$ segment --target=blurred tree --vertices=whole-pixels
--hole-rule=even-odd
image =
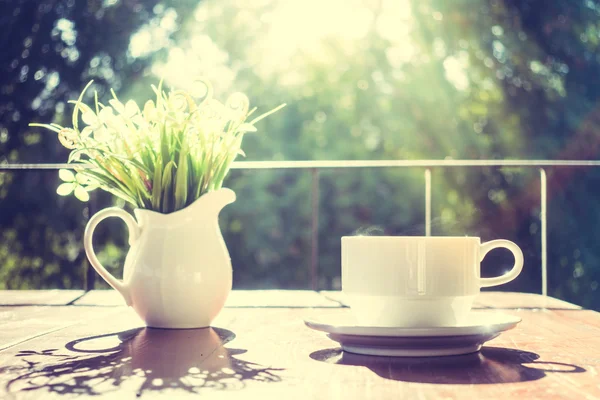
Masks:
[[[71,111],[63,103],[74,96],[92,76],[102,97],[110,85],[125,98],[143,99],[150,95],[148,86],[162,76],[172,87],[185,87],[195,75],[210,77],[220,97],[234,90],[245,91],[262,111],[286,101],[290,106],[259,125],[259,133],[247,136],[244,148],[250,160],[501,158],[596,159],[600,148],[598,132],[599,7],[597,1],[491,0],[402,0],[309,0],[299,3],[270,0],[252,1],[150,2],[106,1],[98,2],[53,1],[30,7],[15,1],[0,18],[9,29],[2,43],[6,75],[0,78],[0,153],[9,162],[64,161],[54,137],[25,127],[30,120],[59,120]],[[223,212],[222,224],[233,260],[236,287],[305,287],[309,284],[311,176],[295,171],[233,171],[227,184],[238,193],[238,201]],[[539,171],[508,168],[433,169],[433,234],[479,235],[485,240],[502,237],[517,241],[526,251],[526,268],[521,277],[503,289],[538,292],[540,285]],[[367,170],[321,172],[320,258],[321,288],[339,288],[339,236],[356,233],[424,234],[423,170]],[[598,171],[564,169],[548,170],[550,293],[598,310],[599,252],[594,242]],[[51,254],[41,254],[38,246],[16,251],[29,235],[56,225],[55,220],[74,221],[54,236],[81,238],[81,206],[55,197],[53,179],[28,185],[45,194],[36,198],[21,189],[37,174],[24,174],[18,180],[6,173],[0,185],[1,206],[16,210],[1,215],[1,233],[11,238],[0,252],[0,280],[10,287],[65,285],[49,278],[39,279],[41,266],[18,279],[16,274],[32,265],[29,255],[59,263],[67,274],[80,274],[81,252],[76,263],[64,261],[63,242],[53,243]],[[106,261],[118,266],[125,248],[121,228],[104,235]],[[485,260],[486,274],[498,274],[513,261],[501,252]],[[69,206],[59,212],[56,205],[37,200],[48,197]],[[32,215],[40,215],[38,225],[31,224]],[[110,201],[102,196],[98,207]]]
[[[131,34],[143,24],[161,17],[153,9],[158,1],[81,1],[67,0],[37,1],[2,1],[0,48],[0,69],[0,163],[65,162],[67,154],[51,132],[27,127],[30,122],[63,122],[72,113],[67,101],[76,98],[84,85],[91,79],[95,80],[94,88],[104,96],[110,86],[119,89],[125,80],[134,79],[144,72],[145,61],[130,58],[127,51]],[[83,204],[71,199],[59,198],[55,192],[57,181],[55,173],[21,172],[0,174],[0,288],[82,287],[85,259],[80,243],[89,209]],[[120,229],[116,241],[117,245],[125,245]],[[106,233],[100,242],[113,242]],[[190,7],[190,2],[181,2],[182,6]]]

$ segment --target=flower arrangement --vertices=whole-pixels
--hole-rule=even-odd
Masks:
[[[63,182],[56,190],[59,195],[73,194],[83,202],[89,199],[88,191],[99,188],[111,193],[136,207],[166,213],[177,211],[189,205],[206,192],[219,189],[228,173],[232,163],[238,155],[244,155],[241,146],[244,133],[256,131],[255,123],[285,106],[285,103],[249,121],[256,108],[249,110],[249,99],[242,93],[233,93],[224,104],[213,98],[213,89],[208,81],[199,80],[206,88],[204,97],[198,101],[188,92],[181,90],[163,91],[162,82],[152,88],[156,95],[156,101],[148,100],[141,110],[132,99],[123,104],[111,89],[112,98],[107,106],[100,103],[95,92],[94,109],[82,102],[84,94],[92,82],[88,83],[77,100],[69,102],[73,104],[72,127],[63,127],[57,124],[29,124],[49,129],[57,133],[60,143],[71,151],[67,162],[74,164],[74,171],[63,169],[58,172]],[[80,130],[80,117],[85,126]]]

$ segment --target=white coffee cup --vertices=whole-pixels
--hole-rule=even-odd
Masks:
[[[343,295],[360,324],[381,327],[416,327],[453,326],[465,320],[481,287],[495,286],[509,282],[516,278],[522,270],[524,260],[522,250],[514,243],[507,240],[495,240],[481,244],[479,237],[431,237],[349,236],[342,238],[342,283]],[[505,248],[512,252],[515,262],[511,270],[502,276],[490,278],[480,278],[480,263],[488,252],[496,248]]]

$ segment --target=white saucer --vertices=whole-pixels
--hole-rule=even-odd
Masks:
[[[368,355],[417,357],[426,356],[441,356],[466,354],[479,351],[483,343],[496,337],[502,332],[513,328],[520,322],[521,318],[504,314],[491,312],[473,311],[465,323],[455,326],[415,328],[391,327],[375,327],[358,325],[350,313],[329,318],[325,321],[317,319],[305,320],[305,324],[312,329],[328,333],[331,339],[340,343],[343,350],[353,353]]]

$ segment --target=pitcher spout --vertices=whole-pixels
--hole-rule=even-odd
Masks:
[[[194,213],[197,215],[212,215],[217,216],[224,207],[229,204],[234,202],[236,199],[235,191],[227,188],[222,188],[217,190],[208,192],[204,194],[187,208],[180,211]]]
[[[234,191],[228,188],[222,188],[217,190],[206,193],[199,199],[203,204],[203,208],[214,210],[217,214],[227,205],[233,203],[236,199],[236,195]]]
[[[164,223],[180,223],[183,221],[188,221],[211,216],[217,217],[222,209],[227,205],[235,201],[236,197],[235,192],[227,188],[222,188],[217,190],[205,193],[191,204],[185,208],[168,214],[162,214],[154,211],[136,208],[134,212],[140,227],[146,226],[154,221]]]

